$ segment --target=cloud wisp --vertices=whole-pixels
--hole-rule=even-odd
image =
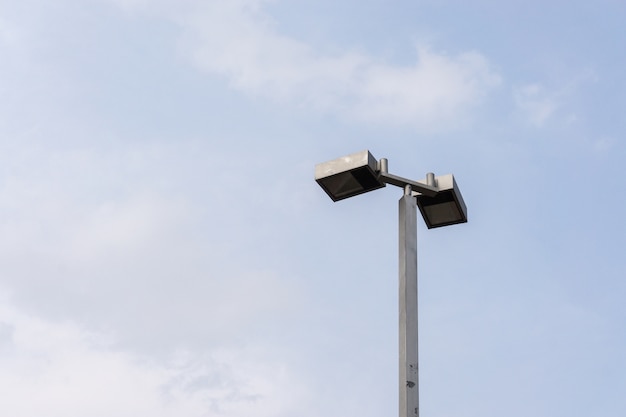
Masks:
[[[71,322],[55,322],[25,314],[14,307],[4,295],[0,315],[0,361],[3,371],[0,375],[0,389],[11,394],[0,397],[0,408],[6,413],[16,417],[37,415],[66,416],[128,416],[147,415],[160,417],[179,416],[204,416],[237,417],[249,415],[252,411],[259,416],[286,416],[295,413],[297,402],[307,397],[302,388],[302,381],[296,384],[290,371],[286,365],[267,357],[267,353],[242,349],[218,349],[199,354],[182,351],[174,352],[167,361],[156,362],[124,352],[111,349],[111,337],[88,331]]]
[[[534,82],[513,86],[512,94],[516,112],[530,125],[537,128],[541,128],[553,121],[558,121],[564,124],[571,124],[577,122],[578,116],[573,103],[580,94],[580,90],[590,84],[597,83],[598,77],[594,71],[586,70],[579,73],[570,74],[554,86],[549,87],[542,83]]]
[[[347,50],[329,53],[305,42],[280,34],[273,19],[262,10],[264,1],[252,0],[228,1],[215,0],[207,2],[187,1],[184,8],[160,2],[163,14],[176,21],[182,30],[181,47],[199,69],[225,77],[231,87],[247,94],[306,109],[335,114],[347,119],[382,125],[410,126],[420,130],[447,130],[461,127],[468,121],[473,109],[480,104],[488,93],[500,84],[500,78],[483,55],[473,51],[451,54],[438,52],[427,45],[415,45],[415,62],[411,65],[394,64],[366,53]],[[148,10],[147,5],[140,2],[115,0],[116,4],[123,6],[127,10]]]

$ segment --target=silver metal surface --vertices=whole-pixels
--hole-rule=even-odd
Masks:
[[[459,223],[467,222],[467,209],[453,176],[449,174],[435,177],[433,173],[428,173],[425,180],[415,181],[389,174],[387,158],[378,161],[366,150],[315,166],[315,178],[318,183],[331,198],[336,201],[376,189],[390,184],[404,188],[404,195],[399,202],[399,417],[419,417],[418,324],[417,251],[417,210],[418,206],[429,229]]]
[[[403,188],[407,185],[411,185],[414,191],[418,192],[427,196],[435,196],[439,190],[436,187],[428,185],[424,182],[419,182],[411,180],[391,174],[384,172],[380,172],[379,175],[380,180],[388,184],[391,184]]]
[[[378,163],[378,169],[379,173],[388,173],[388,159],[384,158],[381,158]]]
[[[416,201],[409,188],[407,193],[399,200],[399,417],[419,417],[418,346],[417,278],[417,210]]]
[[[315,165],[315,180],[320,185],[333,201],[337,201],[380,188],[384,187],[385,183],[380,180],[377,173],[378,165],[376,160],[369,151],[365,150],[330,161]]]
[[[428,173],[427,174],[426,181],[427,185],[435,187],[437,187],[436,181],[435,178],[434,173],[430,172]]]

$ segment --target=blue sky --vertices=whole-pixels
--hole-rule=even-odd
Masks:
[[[468,224],[432,230],[419,223],[419,321],[421,414],[428,417],[623,416],[626,405],[626,289],[623,250],[626,246],[624,148],[626,98],[625,5],[622,1],[428,1],[192,0],[25,0],[0,2],[0,390],[0,411],[8,416],[170,416],[261,417],[376,416],[397,414],[397,203],[402,191],[392,187],[333,204],[313,180],[314,164],[365,149],[388,161],[391,173],[420,180],[427,172],[454,173],[470,212]]]

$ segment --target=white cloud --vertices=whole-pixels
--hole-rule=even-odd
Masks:
[[[15,44],[17,40],[18,36],[18,32],[13,24],[5,19],[0,18],[0,46],[10,46]]]
[[[606,136],[595,139],[592,144],[593,150],[597,153],[602,154],[606,154],[614,148],[616,142],[614,138]]]
[[[551,121],[556,120],[565,125],[575,124],[580,120],[575,109],[576,100],[580,93],[581,88],[590,83],[598,82],[598,77],[593,70],[583,70],[576,73],[569,74],[551,85],[535,82],[514,86],[512,90],[513,98],[517,113],[529,124],[536,127],[541,127]]]
[[[214,0],[206,2],[187,1],[182,7],[178,4],[154,6],[144,5],[146,12],[160,8],[169,10],[163,13],[176,20],[184,32],[181,42],[182,47],[198,66],[204,70],[226,77],[232,87],[248,94],[261,96],[287,104],[338,114],[344,117],[380,124],[413,126],[420,129],[451,129],[464,124],[474,107],[500,82],[500,78],[490,67],[486,58],[477,52],[468,52],[452,55],[436,52],[432,48],[421,46],[416,47],[416,62],[412,65],[397,65],[371,55],[349,51],[326,53],[304,42],[279,34],[273,19],[262,10],[264,1],[254,0],[224,1]],[[127,6],[136,2],[121,1]]]
[[[100,150],[52,150],[46,147],[14,149],[0,156],[4,174],[0,182],[2,198],[0,202],[0,283],[12,290],[19,305],[38,314],[75,319],[96,328],[114,329],[119,342],[132,349],[168,351],[178,346],[206,346],[236,338],[295,307],[299,294],[297,281],[255,258],[245,249],[255,231],[246,206],[232,204],[233,190],[241,187],[237,181],[248,181],[253,175],[240,166],[230,167],[232,157],[216,158],[217,152],[209,147],[199,150],[193,145],[178,143],[169,146],[153,144],[130,146],[111,152]],[[207,182],[216,171],[225,177]],[[198,327],[198,317],[207,318],[206,323]],[[217,159],[206,165],[208,153]],[[183,166],[194,166],[188,173]],[[244,261],[232,262],[243,257]]]
[[[175,201],[166,200],[161,197],[145,195],[138,195],[119,201],[104,201],[85,214],[84,218],[75,223],[67,247],[62,250],[74,260],[85,260],[95,257],[105,256],[112,251],[116,253],[134,253],[151,242],[167,235],[168,229],[176,224],[178,219],[184,218],[189,209],[182,204],[177,205]]]
[[[446,123],[457,124],[459,119],[463,120],[467,112],[482,99],[484,94],[499,82],[498,77],[492,73],[485,58],[478,53],[470,52],[451,57],[444,54],[437,54],[427,48],[418,48],[418,60],[413,67],[395,67],[388,65],[373,65],[367,69],[362,87],[355,92],[359,98],[353,112],[359,117],[384,123],[412,124],[422,127],[440,127]]]
[[[551,94],[546,91],[544,87],[535,83],[514,88],[513,95],[515,103],[518,109],[531,124],[537,127],[543,126],[549,118],[551,118],[560,105],[555,94]]]
[[[217,350],[199,353],[177,352],[165,363],[156,363],[122,352],[109,349],[111,339],[106,335],[88,332],[71,322],[58,323],[27,315],[12,306],[4,296],[0,309],[0,391],[0,407],[4,414],[15,417],[56,416],[70,417],[75,416],[205,416],[236,417],[254,415],[262,417],[295,415],[297,409],[308,399],[301,378],[296,382],[293,374],[286,365],[262,350],[239,349]]]

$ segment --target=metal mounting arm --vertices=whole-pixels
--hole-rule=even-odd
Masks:
[[[434,197],[438,194],[439,190],[435,185],[434,175],[431,173],[427,174],[427,178],[428,184],[426,184],[401,177],[388,173],[388,162],[386,158],[382,158],[378,163],[378,177],[382,182],[404,188],[408,185],[412,186],[412,191],[420,193],[429,197]]]
[[[413,191],[418,192],[429,197],[435,197],[439,191],[437,187],[432,186],[400,177],[395,175],[383,172],[379,172],[379,177],[383,182],[403,188],[407,185],[411,186]]]

